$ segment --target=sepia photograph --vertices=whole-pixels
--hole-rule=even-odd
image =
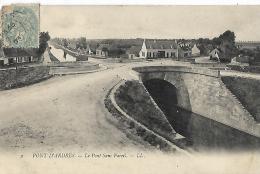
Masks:
[[[0,36],[0,170],[5,174],[61,174],[65,173],[126,174],[130,173],[149,174],[169,173],[220,174],[260,174],[260,10],[260,5],[148,5],[125,5],[65,4],[49,4],[32,2],[1,3]]]

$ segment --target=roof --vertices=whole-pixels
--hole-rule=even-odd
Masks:
[[[134,54],[138,55],[140,50],[141,50],[141,47],[139,46],[133,46],[129,48],[126,52],[128,54]]]
[[[189,46],[181,46],[180,48],[184,51],[191,51],[192,48]]]
[[[224,53],[222,52],[223,51],[217,48],[214,49],[210,51],[212,52],[209,53],[210,55],[213,54],[213,51],[216,51],[219,57],[219,58],[223,58],[224,57]]]
[[[212,49],[210,52],[217,51],[217,52],[221,52],[221,50],[217,48]]]
[[[3,50],[5,57],[17,57],[32,56],[37,57],[38,55],[38,48],[25,48],[27,49],[23,48],[3,48]]]
[[[147,39],[149,40],[145,40],[146,48],[149,49],[177,49],[177,42],[176,44],[175,40],[161,40]]]
[[[104,49],[108,49],[110,47],[109,44],[100,44],[97,48],[96,50],[100,50],[104,51]]]

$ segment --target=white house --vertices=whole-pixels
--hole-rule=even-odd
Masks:
[[[96,55],[102,57],[107,57],[108,55],[108,50],[110,46],[108,45],[110,44],[100,44],[98,48],[96,50]]]
[[[220,61],[220,59],[222,55],[219,49],[216,48],[212,50],[209,54],[211,60],[215,60]]]
[[[94,54],[94,52],[92,48],[91,48],[89,44],[87,46],[86,52],[87,50],[87,54],[91,54],[90,55]]]
[[[194,45],[191,49],[191,55],[194,57],[196,57],[200,55],[200,51],[195,43]]]
[[[176,41],[172,40],[159,40],[145,39],[143,42],[142,47],[139,53],[139,57],[142,58],[173,58],[178,57],[178,47]]]

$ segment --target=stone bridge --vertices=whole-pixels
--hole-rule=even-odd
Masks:
[[[256,148],[260,148],[260,126],[251,114],[247,111],[236,97],[232,93],[221,80],[219,71],[201,68],[200,69],[196,68],[177,66],[147,66],[145,67],[136,67],[132,69],[137,72],[140,80],[158,105],[165,114],[174,129],[179,133],[191,139],[197,145],[205,144],[213,146],[223,146],[233,148],[241,145]]]

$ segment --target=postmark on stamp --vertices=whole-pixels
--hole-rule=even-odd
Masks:
[[[2,9],[2,31],[3,43],[5,47],[14,48],[19,48],[38,47],[39,45],[39,32],[40,28],[39,23],[39,16],[40,8],[39,4],[32,4],[28,5],[22,4],[18,4],[14,5],[4,6]]]

